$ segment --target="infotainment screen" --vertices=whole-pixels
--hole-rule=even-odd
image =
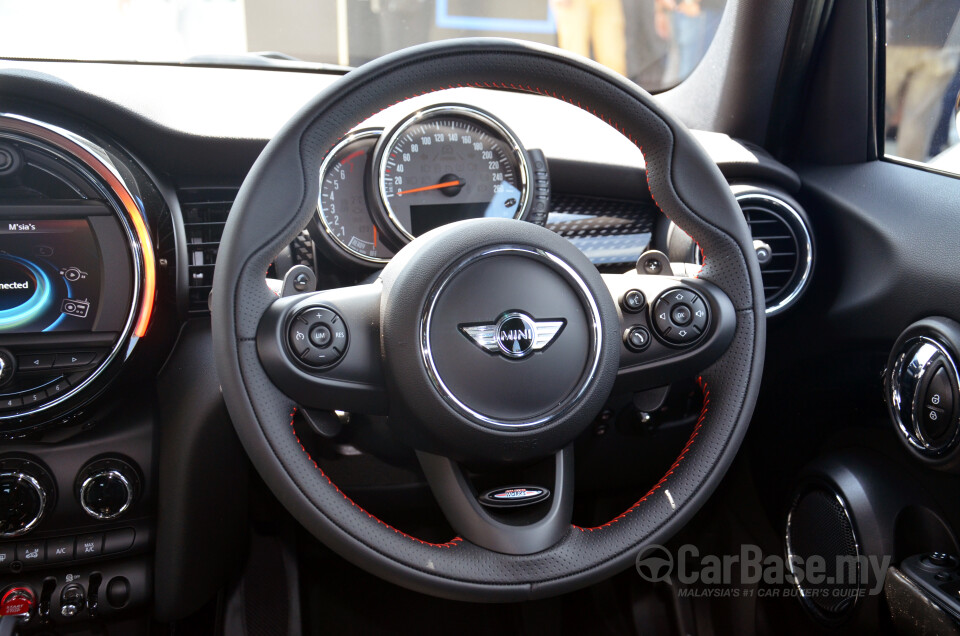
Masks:
[[[95,237],[87,219],[28,220],[6,219],[0,222],[0,334],[90,330],[95,320],[100,296],[100,256]]]

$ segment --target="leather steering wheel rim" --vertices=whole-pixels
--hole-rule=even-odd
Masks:
[[[435,42],[385,56],[344,76],[300,110],[266,147],[243,184],[227,222],[217,261],[212,303],[212,323],[216,362],[224,398],[237,432],[255,467],[279,500],[308,531],[345,558],[383,578],[415,590],[453,599],[480,601],[517,601],[551,596],[593,583],[631,565],[642,546],[665,541],[688,521],[713,492],[735,456],[750,421],[760,384],[765,338],[763,288],[749,230],[743,216],[718,168],[682,124],[663,111],[646,91],[596,64],[549,47],[498,38]],[[662,480],[620,516],[597,528],[571,527],[556,545],[535,554],[509,555],[487,550],[458,538],[439,545],[413,538],[377,519],[339,490],[304,449],[292,424],[296,404],[269,380],[257,354],[256,333],[262,314],[277,297],[264,284],[264,274],[274,256],[304,228],[316,210],[320,165],[324,156],[349,130],[369,116],[403,99],[461,85],[533,93],[560,99],[595,114],[641,148],[650,191],[661,210],[700,245],[705,259],[699,277],[719,287],[734,304],[737,322],[732,344],[699,378],[704,392],[704,409],[688,443]]]

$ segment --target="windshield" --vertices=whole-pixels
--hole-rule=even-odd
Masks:
[[[654,92],[672,86],[688,76],[703,56],[718,27],[727,0],[0,0],[0,56],[15,58],[180,62],[244,65],[284,65],[297,61],[355,66],[392,51],[422,42],[461,37],[504,36],[551,44],[590,57]]]

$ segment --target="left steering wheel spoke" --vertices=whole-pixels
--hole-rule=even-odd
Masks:
[[[257,334],[258,353],[266,371],[273,382],[291,398],[304,407],[327,410],[337,409],[372,415],[386,415],[387,402],[382,373],[379,340],[380,285],[375,283],[279,298],[264,313]]]
[[[714,362],[726,351],[733,339],[736,327],[736,312],[729,298],[714,284],[695,278],[630,273],[602,276],[617,305],[620,322],[620,363],[615,388],[633,391],[662,386],[679,379],[695,376]]]

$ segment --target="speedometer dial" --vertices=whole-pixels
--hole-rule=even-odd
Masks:
[[[387,140],[381,151],[379,166],[379,190],[388,216],[403,236],[412,238],[444,224],[460,220],[483,217],[520,218],[525,212],[528,192],[526,156],[520,144],[506,126],[487,113],[463,106],[445,105],[424,110],[399,125]]]
[[[379,230],[371,216],[366,194],[366,187],[373,150],[381,131],[363,131],[351,135],[333,149],[322,164],[318,214],[325,233],[340,247],[361,260],[374,263],[386,263],[393,255],[393,251],[384,245]]]

